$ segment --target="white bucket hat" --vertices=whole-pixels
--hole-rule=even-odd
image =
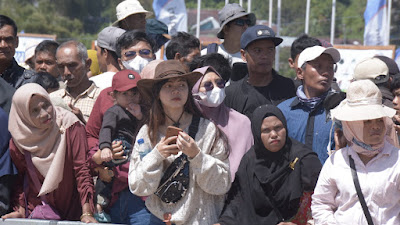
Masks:
[[[353,121],[370,120],[379,118],[386,117],[392,118],[395,114],[396,110],[383,105],[382,102],[382,95],[379,89],[372,81],[368,80],[358,80],[360,81],[355,81],[350,84],[347,93],[346,99],[341,102],[337,107],[331,110],[332,119],[336,119],[342,121]]]
[[[117,5],[116,10],[117,21],[116,21],[111,25],[114,26],[118,26],[119,21],[120,21],[126,18],[131,15],[141,13],[145,13],[147,18],[153,14],[153,13],[146,10],[143,7],[138,0],[126,0],[124,1],[123,1]]]

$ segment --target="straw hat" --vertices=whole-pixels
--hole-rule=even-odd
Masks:
[[[346,99],[341,102],[337,107],[331,110],[332,119],[335,119],[343,121],[353,121],[370,120],[384,117],[388,117],[390,118],[394,116],[397,111],[382,104],[382,95],[380,91],[376,85],[372,81],[368,80],[359,80],[351,83],[347,91],[347,95]]]
[[[111,25],[114,26],[118,26],[119,21],[120,21],[126,18],[131,15],[141,13],[145,13],[147,18],[153,14],[153,13],[146,10],[143,7],[138,0],[126,0],[124,1],[123,1],[117,5],[116,10],[117,21],[116,21]]]
[[[191,72],[187,73],[183,65],[177,60],[168,60],[159,63],[155,68],[155,72],[154,79],[142,79],[138,81],[137,86],[139,90],[145,98],[149,99],[156,98],[151,94],[155,84],[161,81],[168,79],[177,77],[186,79],[190,90],[191,90],[193,86],[198,80],[202,75],[200,72]]]

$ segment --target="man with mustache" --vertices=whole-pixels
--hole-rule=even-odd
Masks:
[[[270,27],[262,25],[256,25],[248,28],[242,35],[240,41],[242,58],[247,64],[248,74],[236,82],[234,82],[226,88],[226,93],[225,104],[229,107],[251,118],[251,115],[257,107],[266,104],[270,104],[277,105],[281,102],[295,95],[295,88],[292,80],[278,74],[273,68],[275,57],[275,49],[284,39],[276,37],[274,32]]]
[[[64,103],[68,105],[73,113],[84,123],[86,124],[95,102],[101,90],[91,81],[89,79],[86,74],[90,68],[91,61],[88,57],[86,48],[82,43],[75,41],[68,41],[59,46],[56,53],[57,65],[62,78],[66,84],[66,87],[50,94],[50,98],[62,98]]]
[[[330,151],[334,143],[332,130],[331,128],[332,122],[327,116],[332,106],[339,103],[343,96],[331,89],[331,85],[336,69],[336,64],[340,59],[340,53],[334,47],[325,48],[321,46],[313,46],[302,51],[298,59],[298,67],[296,70],[297,78],[302,81],[302,85],[299,86],[296,92],[296,96],[281,103],[278,106],[286,117],[289,137],[293,138],[305,144],[316,152],[322,164],[323,164],[328,157],[328,148]]]

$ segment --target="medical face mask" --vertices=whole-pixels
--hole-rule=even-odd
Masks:
[[[122,63],[126,70],[127,69],[132,70],[140,74],[143,69],[152,59],[147,58],[143,58],[139,55],[136,56],[136,57],[130,60],[126,61],[122,61]]]
[[[201,99],[197,100],[199,103],[200,104],[209,107],[216,107],[220,105],[224,101],[225,97],[225,90],[217,87],[215,87],[210,91],[205,92],[207,93],[200,92],[194,95],[197,96]]]

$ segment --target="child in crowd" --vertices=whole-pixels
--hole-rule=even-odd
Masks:
[[[130,156],[132,149],[132,144],[135,139],[138,129],[140,126],[143,115],[139,104],[140,100],[140,95],[136,86],[137,81],[141,79],[138,73],[131,70],[124,70],[115,74],[112,81],[112,92],[109,94],[115,99],[115,105],[110,108],[105,112],[99,136],[99,148],[101,151],[101,164],[109,169],[111,176],[113,175],[112,169],[129,161]],[[103,212],[103,208],[109,204],[111,199],[111,191],[113,184],[113,180],[101,180],[99,178],[96,184],[98,219],[101,221],[108,222],[110,221],[109,216]],[[121,158],[113,154],[111,145],[113,141],[121,141],[123,148],[123,154]]]

